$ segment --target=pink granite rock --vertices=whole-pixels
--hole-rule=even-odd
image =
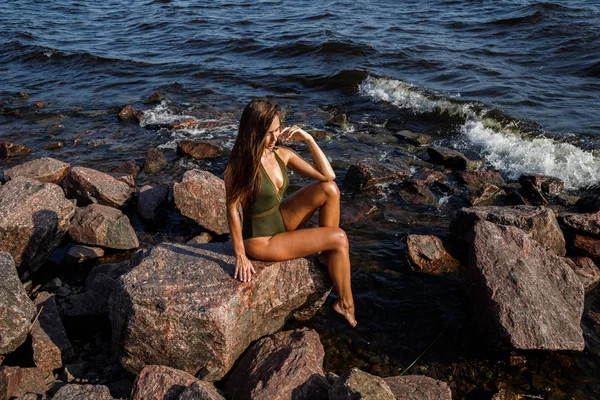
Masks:
[[[409,375],[405,376],[394,376],[383,379],[388,385],[395,396],[396,400],[452,400],[452,395],[451,390],[448,385],[444,382],[424,376],[416,375]]]
[[[583,235],[595,237],[600,237],[600,211],[595,213],[586,213],[582,214],[566,213],[559,215],[558,220],[562,226],[564,226],[569,231]]]
[[[219,235],[225,234],[229,231],[226,214],[226,207],[225,188],[223,180],[206,171],[190,170],[184,173],[181,183],[174,183],[174,198],[176,207],[180,210],[181,214],[196,221],[201,226]]]
[[[24,146],[8,142],[0,142],[0,158],[18,157],[27,155],[30,151],[30,149]]]
[[[209,142],[188,140],[184,140],[178,143],[178,152],[184,154],[188,155],[197,160],[205,159],[209,158],[213,158],[223,154],[223,150],[219,147]]]
[[[335,380],[330,388],[329,395],[329,400],[359,400],[363,399],[392,400],[396,399],[390,388],[383,378],[366,373],[357,368],[353,368]]]
[[[46,374],[44,371],[39,368],[24,368],[12,366],[2,366],[0,369],[0,400],[7,400],[25,395],[27,393],[34,393],[42,395],[46,392],[47,386],[45,382]]]
[[[436,274],[447,272],[456,272],[461,263],[450,255],[446,250],[441,240],[435,236],[419,235],[411,235],[406,236],[406,262],[413,270],[427,273]]]
[[[404,161],[398,160],[394,160],[386,162],[368,161],[360,162],[350,166],[344,178],[344,184],[347,191],[352,192],[358,192],[363,191],[378,184],[404,180],[410,175],[410,168]]]
[[[225,387],[225,393],[228,397],[242,400],[247,399],[262,400],[288,399],[327,400],[329,384],[324,374],[323,367],[324,350],[316,331],[305,328],[300,330],[281,332],[261,339],[252,345],[238,362],[226,382]]]
[[[148,365],[141,370],[135,380],[131,395],[131,400],[149,400],[153,399],[168,400],[179,400],[187,388],[195,384],[195,391],[208,397],[196,397],[193,399],[220,400],[225,400],[210,383],[201,381],[192,375],[186,372],[172,368],[160,365]]]
[[[78,207],[69,230],[69,234],[74,241],[93,246],[99,246],[107,248],[124,250],[137,248],[139,244],[136,234],[127,217],[118,209],[97,204],[93,204],[86,207]]]
[[[594,262],[593,260],[587,257],[569,257],[564,259],[567,263],[573,270],[576,274],[582,283],[586,292],[588,292],[594,288],[600,281],[600,270]]]
[[[42,182],[59,184],[70,171],[70,165],[55,159],[47,157],[45,157],[18,165],[4,171],[4,175],[9,179],[14,179],[17,177],[23,177],[33,179]]]
[[[6,251],[11,254],[18,268],[27,267],[31,270],[35,270],[41,266],[52,252],[59,245],[68,229],[75,210],[73,203],[65,198],[64,193],[60,187],[51,183],[43,183],[27,178],[18,177],[0,188],[0,251]]]
[[[96,203],[116,208],[120,208],[126,205],[131,199],[135,191],[130,185],[119,180],[110,175],[90,168],[82,167],[73,167],[70,173],[64,181],[64,187],[69,197],[75,197],[84,205]]]
[[[323,302],[331,287],[327,271],[304,259],[273,263],[253,261],[256,272],[251,283],[244,283],[233,279],[235,260],[231,243],[211,243],[204,245],[192,245],[163,243],[151,249],[136,267],[119,278],[118,284],[110,299],[110,317],[113,329],[113,349],[117,351],[122,365],[131,372],[138,372],[146,365],[158,364],[170,366],[196,375],[203,379],[212,381],[221,379],[252,341],[280,330],[286,319],[299,309],[309,309],[313,315]]]
[[[107,386],[86,384],[85,385],[73,384],[69,384],[60,388],[52,398],[52,400],[113,400],[108,387]]]

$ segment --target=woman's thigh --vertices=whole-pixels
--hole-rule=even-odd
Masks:
[[[326,195],[321,182],[316,182],[296,191],[282,202],[280,206],[280,210],[286,231],[294,231],[310,218],[319,207],[323,204]]]
[[[255,238],[245,240],[245,245],[246,253],[251,257],[258,260],[273,261],[283,261],[307,256],[321,251],[332,250],[348,245],[348,241],[345,233],[342,229],[335,227],[316,227],[287,232],[280,233],[268,238]]]

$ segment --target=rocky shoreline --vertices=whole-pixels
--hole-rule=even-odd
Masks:
[[[3,141],[0,145],[0,157],[21,158],[22,162],[4,170],[0,195],[0,327],[0,398],[180,399],[261,398],[351,398],[430,399],[452,398],[448,384],[422,376],[378,377],[355,368],[339,376],[323,370],[324,349],[315,330],[303,328],[280,332],[287,319],[307,320],[315,314],[332,289],[326,273],[310,259],[279,263],[258,263],[257,280],[251,285],[232,280],[233,258],[228,242],[223,179],[210,172],[190,169],[178,181],[137,187],[136,174],[156,174],[169,163],[160,149],[150,148],[142,165],[133,160],[111,171],[101,171],[49,158],[28,159],[29,148]],[[431,145],[430,136],[401,130],[394,135],[399,142],[412,147],[417,157],[397,157],[385,161],[367,160],[350,165],[343,179],[343,191],[352,199],[343,209],[342,221],[345,226],[364,220],[378,211],[372,200],[393,186],[405,204],[437,206],[440,196],[451,196],[462,205],[445,237],[412,233],[403,238],[406,244],[405,267],[419,273],[453,275],[464,281],[477,321],[491,348],[500,351],[583,351],[585,338],[581,326],[585,295],[600,282],[600,202],[593,189],[579,199],[565,191],[560,179],[525,174],[516,182],[506,182],[498,172],[485,170],[483,161],[470,159],[456,150]],[[161,225],[169,208],[202,227],[203,233],[182,243],[166,242],[149,246],[130,222],[135,217],[151,225]],[[225,151],[214,143],[188,140],[179,142],[178,156],[199,159],[222,157]],[[119,111],[120,120],[139,122],[143,113],[128,105]],[[195,119],[184,119],[154,129],[179,129],[200,124]],[[81,284],[72,286],[60,279],[66,270],[80,276]],[[351,123],[339,114],[328,125],[338,127]],[[510,398],[509,389],[499,392],[497,399]]]

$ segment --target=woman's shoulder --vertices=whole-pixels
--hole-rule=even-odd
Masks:
[[[286,165],[287,163],[292,156],[297,155],[297,153],[293,150],[287,147],[281,146],[276,146],[274,149],[276,153],[280,158],[283,162],[284,161]]]

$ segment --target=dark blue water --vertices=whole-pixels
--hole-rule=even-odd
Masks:
[[[285,108],[287,122],[322,129],[333,114],[346,113],[353,127],[329,130],[333,139],[322,144],[341,178],[349,163],[366,158],[394,157],[399,151],[391,133],[402,128],[434,134],[437,143],[460,148],[514,179],[524,172],[559,176],[570,190],[585,188],[600,181],[600,3],[593,1],[572,0],[559,3],[505,0],[492,2],[447,0],[419,1],[227,1],[58,1],[8,0],[0,3],[0,128],[0,137],[32,148],[30,158],[48,156],[106,171],[131,158],[140,162],[151,145],[164,149],[172,163],[163,176],[143,178],[153,181],[178,179],[187,168],[202,167],[221,174],[225,159],[199,163],[175,157],[175,142],[184,138],[211,139],[230,149],[241,110],[251,97],[271,96]],[[598,366],[590,348],[567,369],[552,357],[541,356],[530,370],[518,372],[471,343],[479,343],[463,292],[444,281],[398,274],[397,260],[403,249],[399,238],[406,233],[438,233],[442,236],[455,209],[422,210],[383,201],[374,219],[348,227],[353,247],[359,318],[367,319],[356,333],[349,334],[327,314],[314,322],[329,347],[327,362],[332,369],[341,369],[349,363],[383,375],[397,373],[424,350],[444,327],[443,348],[432,347],[429,374],[447,380],[451,374],[474,375],[472,386],[462,381],[453,387],[459,394],[488,395],[503,381],[518,385],[522,392],[547,395],[544,388],[576,398],[590,398],[598,394]],[[148,124],[169,122],[182,116],[224,123],[220,127],[171,131],[148,129]],[[129,103],[148,111],[141,125],[120,123],[112,109]],[[156,89],[166,100],[160,105],[148,105],[143,102]],[[57,140],[66,143],[61,150],[44,150],[44,146]],[[32,95],[26,100],[14,95],[20,90]],[[35,109],[35,101],[48,102],[47,108]],[[2,161],[0,167],[22,161]]]

